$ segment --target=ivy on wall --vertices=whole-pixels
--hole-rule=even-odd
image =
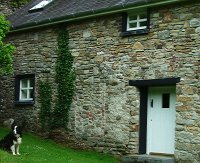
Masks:
[[[10,0],[10,6],[13,8],[19,8],[26,4],[27,3],[31,1],[32,0]]]
[[[75,78],[75,73],[73,69],[73,64],[74,58],[71,54],[70,50],[69,49],[69,40],[68,31],[65,29],[61,29],[59,32],[57,41],[58,43],[58,56],[56,64],[56,79],[58,95],[56,104],[55,108],[53,112],[53,128],[66,128],[67,130],[67,125],[69,116],[69,112],[73,98],[74,91],[75,87],[75,82],[74,84]]]
[[[51,106],[52,96],[51,98],[52,91],[50,83],[47,81],[44,82],[40,81],[39,84],[39,100],[41,105],[41,109],[39,115],[40,121],[43,129],[47,128],[48,129],[64,128],[67,129],[67,126],[69,118],[69,112],[73,98],[74,91],[75,87],[75,82],[74,82],[76,77],[73,68],[73,63],[74,59],[70,52],[68,45],[68,31],[65,29],[61,29],[59,32],[57,41],[58,45],[57,55],[58,55],[56,63],[56,72],[57,94],[57,99],[54,110],[51,110]]]
[[[51,118],[52,120],[51,116],[52,118],[51,112],[52,104],[51,106],[52,98],[52,90],[51,85],[48,80],[46,81],[39,81],[39,101],[41,105],[41,108],[39,114],[39,118],[42,128],[42,129],[49,130],[51,129]]]

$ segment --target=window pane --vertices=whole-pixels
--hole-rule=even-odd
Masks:
[[[163,94],[162,95],[162,108],[169,108],[170,106],[170,94],[169,93],[165,93]]]
[[[33,89],[30,89],[29,92],[29,98],[33,98]]]
[[[144,22],[140,22],[140,27],[144,27],[145,26],[146,27],[147,26],[147,22],[146,21]]]
[[[27,90],[21,90],[21,99],[27,99]]]
[[[136,22],[134,23],[129,23],[129,28],[136,28],[137,27],[137,23]]]
[[[129,15],[129,20],[137,20],[137,15]]]
[[[22,85],[21,83],[22,88],[27,88],[27,79],[22,79],[21,81]]]

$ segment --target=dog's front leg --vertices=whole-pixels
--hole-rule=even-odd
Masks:
[[[12,145],[11,148],[10,148],[13,155],[16,155],[15,150],[15,145]]]
[[[17,155],[20,155],[19,150],[19,144],[16,144],[15,146],[15,150]]]

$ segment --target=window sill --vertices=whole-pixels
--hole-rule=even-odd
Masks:
[[[13,103],[17,106],[19,106],[24,105],[22,106],[27,105],[33,105],[34,103],[34,101],[16,101]]]
[[[125,37],[125,36],[138,35],[148,34],[149,30],[150,29],[137,29],[139,30],[134,30],[121,32],[120,36]]]

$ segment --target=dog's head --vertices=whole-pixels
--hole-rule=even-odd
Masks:
[[[20,126],[13,126],[12,130],[13,134],[16,138],[22,137],[22,131]]]

